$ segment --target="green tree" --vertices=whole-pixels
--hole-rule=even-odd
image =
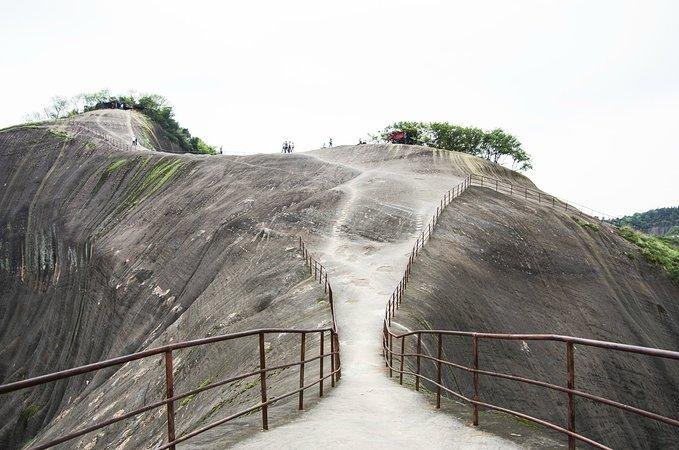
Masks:
[[[431,131],[433,138],[431,142],[431,146],[438,148],[467,153],[474,155],[480,155],[483,148],[485,134],[483,130],[475,127],[464,127],[455,125],[445,122],[432,122],[426,125]]]
[[[467,127],[455,125],[447,122],[423,122],[401,121],[388,126],[372,138],[378,142],[388,142],[390,134],[396,131],[402,131],[406,133],[406,144],[419,145],[466,153],[482,157],[496,163],[502,164],[511,160],[512,167],[521,170],[527,170],[532,168],[531,158],[523,149],[519,139],[499,128],[490,131],[486,131],[476,127]]]
[[[26,116],[27,121],[32,122],[42,121],[46,119],[53,120],[70,115],[98,109],[108,108],[112,102],[120,102],[131,108],[138,110],[160,126],[166,133],[169,139],[186,151],[191,153],[216,154],[216,148],[209,145],[199,138],[193,137],[187,128],[182,128],[174,118],[174,111],[165,98],[157,94],[147,94],[139,95],[135,93],[117,96],[111,95],[109,91],[104,89],[96,92],[80,94],[71,98],[56,96],[52,98],[49,106],[44,109],[44,114],[38,113]]]
[[[518,165],[519,170],[529,170],[532,166],[530,158],[526,152],[522,149],[522,145],[517,138],[498,128],[486,133],[483,138],[481,156],[495,163],[501,163],[503,159],[508,158],[512,160],[512,166],[515,167]]]
[[[374,140],[380,142],[387,142],[389,134],[395,131],[402,131],[406,133],[406,143],[413,145],[423,145],[428,146],[432,140],[431,131],[424,122],[401,121],[390,125],[373,137]]]
[[[665,207],[651,210],[611,220],[610,222],[617,226],[621,227],[626,225],[647,233],[664,234],[679,234],[676,230],[679,229],[679,207]]]

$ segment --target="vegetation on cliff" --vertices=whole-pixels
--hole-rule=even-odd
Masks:
[[[663,237],[649,235],[635,230],[628,226],[623,226],[617,231],[620,235],[640,248],[642,254],[651,262],[659,265],[664,268],[674,282],[679,284],[679,246],[677,242]]]
[[[102,90],[97,92],[80,94],[70,98],[58,96],[53,97],[49,105],[41,112],[28,115],[26,121],[37,122],[58,119],[98,109],[116,108],[133,109],[141,112],[162,128],[167,135],[170,141],[179,145],[185,152],[200,154],[216,154],[216,148],[209,145],[199,138],[191,135],[188,129],[181,126],[174,118],[174,111],[165,98],[156,94],[147,94],[111,95],[108,90]]]
[[[615,225],[620,227],[625,226],[629,226],[635,229],[646,233],[655,234],[663,234],[669,236],[679,236],[679,207],[668,207],[655,209],[611,220],[610,222]]]
[[[513,168],[520,170],[527,170],[532,168],[531,157],[523,150],[522,145],[516,137],[498,128],[489,131],[474,127],[467,127],[456,125],[446,122],[425,122],[399,121],[388,126],[372,138],[378,142],[399,142],[414,145],[419,145],[472,154],[500,164],[510,161]]]

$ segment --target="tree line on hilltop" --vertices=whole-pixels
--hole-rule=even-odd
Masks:
[[[372,138],[377,142],[396,142],[414,145],[418,145],[466,153],[481,157],[493,162],[501,164],[511,162],[512,168],[520,170],[528,170],[532,168],[532,161],[530,155],[523,150],[521,142],[514,136],[499,128],[491,130],[484,130],[480,128],[455,125],[447,122],[432,122],[400,121],[389,125]]]
[[[651,210],[626,216],[611,220],[610,223],[620,227],[625,226],[629,226],[637,230],[651,234],[671,236],[679,236],[679,207],[665,207]]]
[[[42,112],[33,113],[27,116],[27,122],[34,122],[54,120],[98,109],[106,109],[114,107],[137,110],[159,125],[166,133],[170,141],[177,144],[184,150],[191,153],[206,154],[217,154],[214,146],[209,145],[199,138],[191,135],[188,129],[181,126],[174,118],[174,111],[165,98],[156,94],[147,94],[111,95],[107,89],[91,93],[85,93],[70,97],[54,96],[49,105],[44,108]]]

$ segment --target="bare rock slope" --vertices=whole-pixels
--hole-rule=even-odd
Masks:
[[[158,153],[130,145],[120,135],[128,133],[129,112],[108,111],[105,120],[93,113],[54,126],[21,127],[0,132],[0,321],[0,381],[10,382],[176,341],[263,327],[315,327],[330,324],[329,309],[321,288],[311,280],[296,249],[298,230],[328,227],[322,220],[338,199],[327,191],[350,176],[310,158],[294,157],[276,161],[264,156],[220,158]],[[39,432],[38,442],[163,397],[164,379],[157,364],[146,360],[114,370],[16,393],[0,405],[0,437],[4,446],[15,446]],[[256,366],[254,340],[251,347],[239,341],[237,350],[224,359],[225,344],[180,353],[177,365],[178,392],[196,388],[201,383],[252,370]],[[258,390],[241,386],[212,390],[177,412],[180,433],[225,414],[230,408],[257,398]],[[96,442],[98,446],[127,444],[130,449],[160,441],[164,436],[164,418],[160,409],[106,430],[106,434],[85,436],[79,443]],[[284,381],[270,385],[284,387],[295,381],[293,373],[282,373]]]
[[[270,414],[273,430],[259,434],[255,414],[213,430],[188,442],[186,447],[215,448],[239,442],[244,448],[409,447],[427,444],[432,448],[456,446],[507,447],[536,445],[528,439],[509,436],[515,443],[468,427],[451,416],[433,412],[426,399],[387,380],[380,356],[380,329],[386,300],[403,273],[412,244],[445,192],[472,172],[534,188],[524,176],[469,155],[412,146],[386,145],[346,146],[293,155],[212,156],[180,155],[157,152],[167,143],[134,112],[96,111],[48,126],[16,127],[0,133],[0,384],[175,341],[266,326],[315,327],[330,321],[322,289],[309,278],[294,247],[299,234],[329,270],[335,293],[343,361],[343,380],[317,406],[297,416],[292,405],[281,404]],[[446,247],[430,262],[433,279],[422,278],[428,288],[414,294],[412,317],[445,328],[494,329],[485,317],[512,315],[506,292],[519,281],[503,284],[507,276],[532,278],[536,266],[515,273],[494,262],[514,251],[515,239],[524,243],[526,252],[542,252],[541,241],[531,240],[555,220],[546,212],[535,215],[530,227],[521,221],[520,206],[509,203],[507,225],[512,241],[488,234],[493,229],[485,217],[490,199],[481,197],[463,207],[469,221],[478,214],[478,222],[461,248]],[[138,361],[93,377],[85,376],[8,397],[0,407],[0,437],[3,446],[16,447],[33,438],[35,443],[163,397],[163,379],[161,362]],[[591,322],[611,309],[592,300],[575,317],[570,310],[549,309],[575,289],[581,296],[605,283],[625,309],[649,297],[664,309],[666,325],[657,325],[658,345],[676,349],[676,341],[661,340],[676,327],[677,310],[657,298],[677,295],[654,269],[633,261],[613,272],[607,258],[632,249],[617,239],[585,239],[581,247],[562,261],[556,251],[566,241],[554,240],[550,270],[588,274],[588,285],[579,278],[563,276],[531,297],[536,313],[525,317],[523,332],[537,332],[548,326],[588,337],[602,337],[595,328],[571,324],[586,314]],[[217,346],[188,352],[177,359],[178,392],[254,368],[255,341],[247,344]],[[146,414],[69,443],[69,448],[138,448],[156,445],[165,439],[164,417],[161,411]],[[179,435],[226,415],[240,405],[257,403],[258,390],[246,383],[206,392],[178,408]],[[481,278],[478,269],[457,280],[453,291],[440,276],[450,263],[466,264],[464,244],[480,252],[491,252]],[[649,343],[638,338],[636,316],[630,313],[601,326],[636,344]],[[282,390],[297,383],[297,371],[277,373],[270,384]],[[280,362],[298,350],[280,337],[270,345]],[[467,298],[489,298],[483,305],[465,305],[466,323],[455,312]],[[625,285],[624,278],[652,274],[657,282]],[[446,289],[446,303],[433,303],[432,289]],[[130,146],[132,135],[141,136],[142,146]],[[564,217],[565,230],[580,231]],[[549,312],[555,317],[535,321]]]
[[[650,265],[638,249],[620,237],[611,226],[594,221],[586,223],[566,212],[480,187],[470,187],[445,209],[431,239],[414,265],[402,307],[397,315],[396,326],[406,329],[440,329],[500,333],[537,333],[567,335],[675,350],[679,347],[679,289],[660,268]],[[576,388],[672,417],[679,402],[679,366],[676,361],[586,347],[575,346]],[[678,441],[679,433],[672,427],[578,397],[576,407],[576,429],[581,433],[615,448],[668,448]],[[485,341],[480,347],[480,367],[561,385],[565,383],[565,344],[534,341]],[[481,377],[481,391],[483,400],[562,424],[567,424],[565,394],[508,380]],[[449,337],[444,342],[445,356],[459,363],[468,365],[471,360],[471,339]],[[446,384],[471,397],[472,382],[468,373],[452,369],[445,372]],[[429,363],[423,368],[430,378],[435,378],[435,368]],[[433,355],[437,346],[430,338],[423,343]]]

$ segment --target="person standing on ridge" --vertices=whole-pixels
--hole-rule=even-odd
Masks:
[[[332,147],[333,146],[333,142],[332,138],[329,138],[329,147]]]

